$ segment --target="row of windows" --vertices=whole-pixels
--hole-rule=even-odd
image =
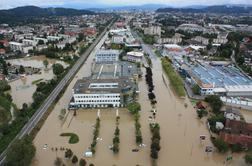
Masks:
[[[117,95],[111,96],[106,95],[102,96],[76,96],[76,98],[119,98],[120,96],[121,95]]]
[[[76,102],[92,102],[96,103],[101,102],[120,102],[120,100],[76,100]]]
[[[119,56],[116,54],[99,54],[95,55],[98,57],[102,57],[109,56],[107,57],[115,56]]]

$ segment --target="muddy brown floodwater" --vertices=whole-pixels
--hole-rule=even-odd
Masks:
[[[42,73],[38,74],[28,75],[23,78],[13,81],[10,82],[11,89],[10,93],[13,99],[13,101],[17,106],[17,107],[21,108],[23,103],[32,103],[32,96],[36,89],[36,85],[31,83],[34,81],[41,79],[45,80],[49,80],[53,78],[54,75],[52,69],[52,65],[55,63],[60,63],[65,67],[69,66],[65,62],[53,59],[49,59],[44,56],[35,56],[31,57],[28,57],[16,59],[8,60],[6,61],[14,65],[22,65],[26,67],[31,67],[40,68]],[[49,62],[48,69],[45,70],[45,68],[43,64],[43,62],[46,58]]]
[[[205,145],[211,145],[209,138],[209,133],[206,127],[204,120],[198,120],[196,113],[188,98],[184,99],[178,99],[173,93],[170,88],[165,85],[162,78],[162,69],[159,58],[153,61],[153,77],[155,88],[155,92],[158,102],[156,106],[158,112],[155,120],[161,125],[161,149],[157,162],[158,166],[219,166],[224,165],[224,161],[225,155],[221,155],[216,152],[207,155],[204,151]],[[36,155],[31,166],[48,166],[53,164],[57,156],[63,159],[65,164],[70,165],[70,161],[64,160],[64,153],[58,150],[57,152],[51,150],[52,147],[61,147],[70,148],[79,158],[83,157],[83,154],[91,144],[93,135],[93,127],[97,114],[97,109],[89,109],[77,111],[77,116],[73,118],[73,113],[69,112],[65,121],[61,122],[58,118],[59,113],[61,109],[66,108],[71,96],[72,88],[77,79],[86,76],[90,76],[91,64],[93,63],[94,53],[91,55],[70,84],[41,129],[34,140],[34,143],[37,149]],[[140,148],[140,152],[132,152],[132,149],[138,148],[135,143],[135,130],[133,117],[124,109],[119,109],[120,121],[119,127],[120,129],[120,152],[115,156],[109,148],[112,143],[113,135],[115,129],[116,109],[101,109],[101,125],[99,138],[102,139],[97,143],[95,156],[91,158],[85,158],[88,163],[92,163],[98,166],[110,166],[114,165],[121,166],[134,166],[138,164],[142,166],[151,166],[150,151],[150,143],[151,137],[149,129],[149,122],[148,118],[151,114],[150,112],[151,108],[147,93],[147,88],[145,80],[140,80],[139,85],[140,90],[139,101],[142,107],[141,116],[140,120],[142,127],[143,142],[147,146]],[[58,136],[64,132],[72,132],[77,133],[80,139],[79,143],[72,145],[68,144],[68,139]],[[234,160],[227,164],[234,166],[246,166],[241,155],[233,155]],[[208,139],[201,144],[198,136],[202,134],[208,136]],[[45,144],[49,145],[47,149],[42,149]],[[187,108],[184,107],[184,103],[188,104]]]

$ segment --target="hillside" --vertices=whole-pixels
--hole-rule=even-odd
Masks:
[[[158,12],[174,12],[191,13],[211,13],[228,14],[247,14],[252,13],[252,7],[240,6],[236,6],[222,5],[220,6],[210,6],[202,8],[160,8],[155,11]]]
[[[89,14],[94,14],[94,12],[87,10],[81,10],[65,8],[42,8],[34,6],[25,6],[23,7],[19,7],[11,9],[5,10],[0,10],[0,22],[5,23],[19,22],[27,20],[27,19],[38,18],[53,16],[75,16]]]

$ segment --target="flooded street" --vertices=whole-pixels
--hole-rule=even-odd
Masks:
[[[36,89],[36,84],[33,84],[33,81],[43,79],[42,81],[48,80],[52,79],[54,75],[52,69],[52,65],[55,63],[60,63],[65,67],[69,66],[65,62],[53,59],[49,59],[44,56],[32,56],[34,57],[29,57],[17,59],[7,60],[7,63],[11,63],[13,65],[22,65],[25,67],[33,67],[41,69],[41,73],[39,74],[28,75],[23,78],[13,81],[10,82],[11,89],[10,94],[12,95],[13,101],[17,106],[17,107],[21,108],[23,103],[31,103],[32,101],[32,96]],[[45,69],[43,62],[46,58],[49,62],[48,69]]]
[[[252,123],[252,111],[251,110],[247,110],[241,109],[240,111],[244,118],[246,122],[251,123]]]
[[[224,160],[226,156],[215,153],[207,155],[204,151],[206,145],[211,145],[209,138],[209,133],[206,127],[205,121],[198,120],[196,113],[188,98],[184,99],[178,99],[173,93],[170,88],[165,85],[162,78],[162,67],[159,59],[153,59],[153,68],[154,92],[158,102],[156,106],[157,112],[156,122],[160,123],[161,129],[161,149],[157,162],[158,166],[165,166],[169,165],[174,166],[219,166],[224,165]],[[73,118],[73,112],[69,112],[65,121],[61,122],[58,118],[60,110],[67,107],[72,95],[72,89],[77,79],[90,75],[94,56],[94,51],[80,70],[70,84],[41,129],[34,140],[37,151],[32,166],[48,166],[53,164],[57,156],[63,159],[65,164],[72,162],[64,159],[64,153],[58,150],[57,152],[51,150],[51,148],[60,147],[70,148],[79,158],[83,157],[83,154],[91,144],[93,135],[93,127],[97,114],[97,109],[87,109],[77,111],[77,116]],[[112,143],[113,135],[116,125],[116,109],[101,109],[101,125],[99,138],[102,138],[97,143],[95,156],[91,158],[85,158],[88,163],[92,163],[98,166],[110,166],[114,165],[121,166],[134,166],[138,164],[142,166],[151,166],[150,149],[150,142],[151,140],[149,126],[149,119],[151,107],[148,97],[147,87],[144,78],[139,83],[140,94],[139,98],[142,108],[140,121],[143,138],[143,143],[148,146],[141,148],[139,152],[132,152],[132,149],[137,148],[135,141],[135,130],[133,117],[128,113],[126,109],[119,109],[120,121],[119,127],[120,131],[120,152],[116,155],[108,148]],[[78,134],[80,141],[76,144],[70,145],[67,138],[58,136],[64,132],[72,132]],[[235,166],[246,166],[241,155],[233,155],[234,160],[227,165]],[[200,143],[199,135],[207,135],[207,141]],[[43,149],[43,144],[48,144],[48,149]],[[184,103],[188,104],[187,108],[184,107]],[[145,73],[145,69],[141,70]]]

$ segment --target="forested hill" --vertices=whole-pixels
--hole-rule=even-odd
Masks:
[[[94,12],[87,10],[81,10],[66,8],[42,8],[34,6],[25,6],[23,7],[19,7],[11,9],[5,10],[0,10],[0,23],[6,23],[18,21],[23,21],[28,19],[35,18],[54,16],[75,16],[89,14],[94,14]]]
[[[212,13],[229,14],[233,14],[252,13],[252,8],[250,5],[249,7],[245,6],[234,6],[222,5],[220,6],[210,6],[198,9],[196,8],[160,8],[155,12],[174,12],[191,13]]]

